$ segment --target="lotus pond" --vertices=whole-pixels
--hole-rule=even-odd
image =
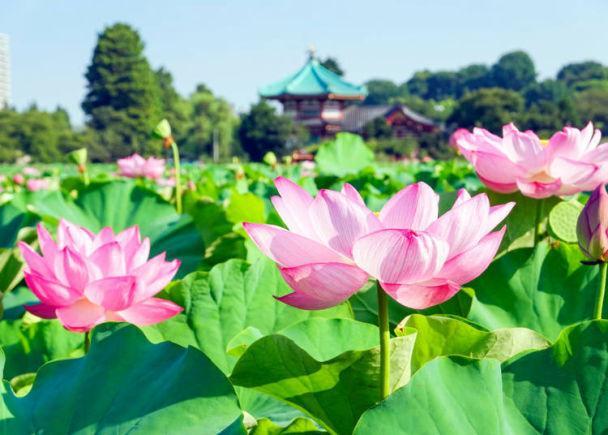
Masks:
[[[596,315],[603,270],[582,253],[577,242],[577,222],[589,193],[537,200],[518,193],[500,194],[487,190],[466,160],[382,163],[357,145],[345,150],[335,141],[317,152],[315,167],[298,164],[186,164],[181,167],[181,214],[176,209],[176,190],[167,170],[167,179],[126,178],[118,175],[116,165],[87,165],[86,176],[72,165],[37,166],[35,170],[4,166],[0,205],[0,289],[2,296],[0,339],[3,383],[0,404],[0,432],[9,434],[122,433],[230,434],[335,433],[475,434],[598,433],[608,432],[608,323]],[[487,261],[467,276],[474,258],[470,256],[439,301],[441,272],[426,257],[442,257],[443,241],[405,245],[402,239],[380,266],[374,263],[383,242],[340,250],[339,236],[372,219],[389,220],[388,200],[413,183],[437,193],[435,219],[473,202],[490,201],[489,216],[506,206],[496,222],[477,211],[459,222],[466,236],[450,235],[451,245],[472,243],[467,233],[485,225],[475,244],[489,233],[496,245]],[[330,252],[296,238],[291,247],[277,239],[266,246],[260,223],[307,231],[305,224],[327,229],[331,221]],[[328,205],[328,221],[323,223],[322,213],[306,221],[275,178],[295,182],[292,194],[352,202],[337,211]],[[386,275],[406,273],[399,251],[422,259],[392,293]],[[407,241],[427,232],[412,220]],[[392,207],[400,213],[424,195]],[[29,179],[46,179],[41,188],[27,188]],[[438,288],[422,299],[412,290]],[[350,216],[369,208],[373,213],[358,220]],[[433,269],[431,282],[421,277],[423,268]],[[325,260],[300,261],[313,252]],[[402,264],[396,273],[386,262]]]

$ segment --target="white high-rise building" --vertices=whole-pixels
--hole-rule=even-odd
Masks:
[[[6,107],[10,104],[11,98],[10,64],[9,40],[8,35],[2,34],[0,32],[0,109]]]

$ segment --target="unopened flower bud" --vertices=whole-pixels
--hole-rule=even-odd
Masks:
[[[608,260],[608,194],[605,189],[605,185],[600,185],[594,190],[579,217],[577,225],[577,234],[579,246],[586,256],[593,260],[604,261]]]

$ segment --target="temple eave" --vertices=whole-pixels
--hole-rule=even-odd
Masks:
[[[269,95],[265,95],[261,94],[261,97],[265,99],[272,100],[284,101],[291,100],[299,100],[308,99],[312,100],[319,99],[317,100],[358,101],[363,101],[366,96],[364,95],[349,95],[329,93],[324,93],[322,94],[289,94]]]

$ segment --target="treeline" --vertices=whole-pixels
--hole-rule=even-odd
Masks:
[[[554,79],[538,80],[538,74],[532,59],[523,50],[504,54],[494,65],[473,64],[455,71],[418,71],[408,80],[400,84],[381,79],[370,80],[366,83],[369,95],[363,104],[383,104],[402,103],[427,116],[445,123],[448,130],[458,127],[470,128],[476,126],[482,126],[497,133],[503,124],[514,121],[522,128],[535,130],[547,135],[566,124],[581,125],[591,120],[608,135],[608,68],[600,63],[591,61],[568,64],[561,68]]]
[[[183,156],[188,161],[211,155],[215,146],[222,161],[239,154],[258,161],[269,150],[281,155],[310,141],[307,131],[263,101],[253,104],[249,111],[238,116],[227,101],[217,96],[202,83],[186,97],[176,91],[171,74],[164,68],[153,69],[144,54],[144,44],[138,32],[126,24],[119,23],[107,27],[100,33],[86,72],[87,90],[82,106],[86,117],[86,125],[74,129],[66,110],[42,111],[34,105],[23,111],[7,108],[0,111],[0,162],[12,162],[26,154],[41,162],[63,161],[68,151],[86,146],[93,161],[111,161],[134,152],[159,155],[162,143],[149,135],[153,127],[162,117],[169,120]],[[503,124],[514,121],[522,128],[535,130],[545,136],[567,124],[580,126],[591,120],[608,135],[608,67],[593,61],[568,64],[561,69],[555,78],[540,81],[532,59],[525,52],[517,51],[503,55],[494,65],[474,64],[455,71],[420,71],[401,84],[379,78],[366,82],[369,94],[363,104],[402,104],[446,126],[441,133],[395,139],[383,119],[376,119],[364,128],[364,134],[377,152],[392,155],[404,156],[421,152],[437,157],[445,155],[448,133],[458,127],[468,128],[479,125],[498,133]],[[327,57],[322,63],[340,75],[344,72],[336,59]]]
[[[235,152],[235,134],[239,119],[228,102],[214,95],[210,89],[201,83],[190,95],[184,97],[176,91],[171,74],[165,68],[153,69],[144,55],[144,45],[137,31],[125,24],[120,23],[108,27],[99,34],[90,65],[86,71],[87,91],[82,107],[86,115],[86,125],[76,129],[71,125],[67,112],[60,108],[50,112],[39,110],[35,105],[21,112],[9,107],[0,111],[0,161],[11,162],[24,155],[30,155],[35,161],[46,162],[62,161],[68,151],[87,146],[92,161],[109,161],[136,152],[144,154],[159,154],[162,144],[150,135],[152,128],[162,118],[167,117],[173,126],[175,139],[179,143],[182,155],[187,159],[196,159],[203,155],[211,155],[214,141],[219,149],[220,157],[226,158]]]

